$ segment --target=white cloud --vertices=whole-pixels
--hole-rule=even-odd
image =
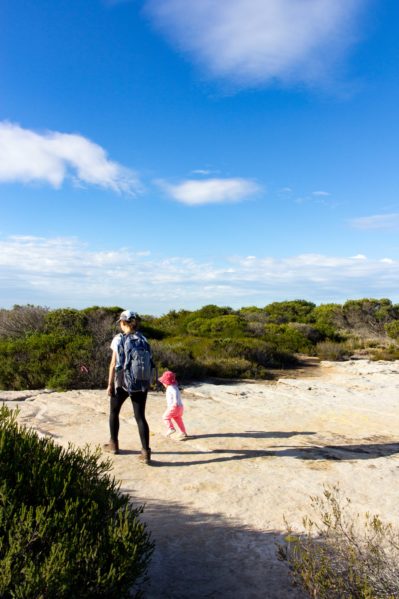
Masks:
[[[164,181],[158,182],[164,191],[173,199],[177,201],[191,206],[216,203],[222,203],[237,202],[248,198],[261,190],[260,186],[252,181],[240,178],[211,178],[204,180],[190,179],[174,185],[168,183]]]
[[[308,254],[283,258],[247,256],[202,261],[186,256],[161,257],[150,253],[147,249],[117,248],[107,251],[92,250],[87,244],[72,238],[15,237],[0,239],[0,293],[4,307],[19,303],[37,303],[41,305],[83,307],[90,305],[119,305],[132,308],[147,314],[159,314],[168,310],[184,308],[191,309],[210,303],[235,307],[254,305],[263,306],[272,301],[302,298],[317,302],[339,302],[360,297],[388,297],[398,302],[399,261],[391,258],[370,259],[365,256],[342,257]]]
[[[350,221],[351,225],[355,228],[368,230],[369,229],[399,229],[399,213],[392,213],[390,214],[382,214],[356,218]]]
[[[103,148],[80,135],[62,133],[51,131],[41,134],[8,122],[0,122],[0,182],[46,182],[58,189],[69,175],[78,184],[91,184],[110,189],[116,192],[121,192],[131,194],[140,190],[140,184],[136,175],[130,170],[115,162],[109,160]]]
[[[256,85],[276,79],[287,83],[304,81],[310,83],[325,79],[327,73],[354,40],[356,18],[363,3],[358,0],[146,0],[147,11],[154,22],[183,52],[187,53],[213,77],[230,80],[239,85]]]
[[[319,190],[321,191],[313,191],[312,194],[313,196],[320,197],[330,196],[331,194],[329,192],[323,191]]]
[[[207,176],[211,174],[212,172],[211,170],[205,169],[194,169],[191,174],[203,176]]]

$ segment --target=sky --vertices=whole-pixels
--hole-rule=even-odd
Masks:
[[[52,307],[120,306],[144,314],[161,315],[173,309],[195,310],[209,303],[230,307],[263,306],[275,301],[303,299],[319,304],[369,297],[399,301],[399,66],[399,1],[393,0],[125,0],[2,0],[0,10],[0,308],[26,303]]]

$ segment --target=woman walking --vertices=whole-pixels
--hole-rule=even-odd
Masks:
[[[109,417],[110,441],[103,446],[105,450],[115,454],[119,454],[119,443],[118,438],[120,422],[119,415],[121,408],[126,399],[130,396],[142,447],[139,459],[146,464],[150,464],[151,458],[151,450],[149,446],[149,427],[145,415],[147,395],[151,376],[148,371],[153,365],[150,345],[145,337],[138,330],[140,319],[137,313],[130,310],[124,310],[118,320],[121,332],[114,337],[111,343],[112,355],[110,363],[107,393],[110,398],[110,413]],[[141,375],[137,375],[138,365],[141,369]]]

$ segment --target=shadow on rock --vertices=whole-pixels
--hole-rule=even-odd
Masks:
[[[144,591],[144,599],[190,599],[230,597],[236,599],[300,599],[305,596],[297,589],[292,587],[288,566],[277,559],[276,542],[281,541],[281,534],[277,532],[262,532],[249,529],[242,525],[219,515],[199,512],[192,513],[179,504],[163,503],[147,503],[143,516],[152,534],[156,547],[149,573],[149,581]]]
[[[399,453],[399,443],[388,443],[386,444],[330,445],[323,446],[291,447],[283,449],[279,448],[266,450],[236,449],[211,449],[207,451],[186,450],[157,452],[153,454],[152,466],[157,467],[171,467],[201,465],[205,463],[218,463],[258,458],[279,457],[291,457],[304,460],[333,460],[342,461],[383,458]],[[198,455],[202,458],[185,461],[157,461],[157,456],[181,456]]]
[[[384,444],[365,444],[343,445],[329,445],[322,447],[315,447],[303,448],[304,456],[296,456],[305,459],[344,460],[351,460],[374,459],[384,457],[388,457],[399,453],[399,443],[386,443]]]
[[[312,435],[317,433],[313,431],[287,431],[283,432],[275,431],[244,431],[246,432],[222,433],[203,434],[197,435],[193,435],[193,438],[197,439],[212,438],[266,438],[288,438],[299,435]]]

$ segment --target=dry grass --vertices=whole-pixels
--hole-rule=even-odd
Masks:
[[[363,518],[352,512],[350,499],[343,498],[338,487],[325,488],[322,497],[311,497],[311,504],[314,514],[313,518],[306,516],[303,521],[305,531],[302,535],[294,534],[290,529],[283,545],[278,546],[278,552],[280,559],[286,560],[290,565],[294,582],[302,587],[309,597],[320,599],[394,599],[399,597],[399,533],[391,524],[382,522],[378,515],[365,514]]]

